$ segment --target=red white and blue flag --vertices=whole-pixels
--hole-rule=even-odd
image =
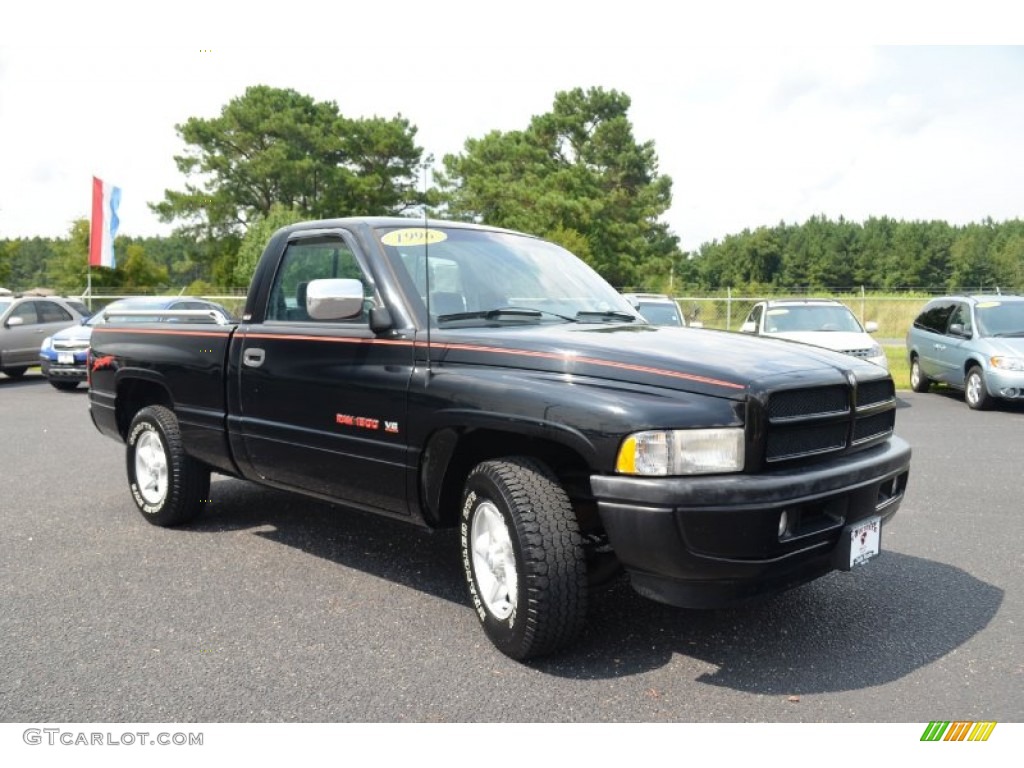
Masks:
[[[119,225],[118,210],[122,189],[105,183],[93,176],[92,208],[90,239],[89,265],[115,268],[115,260],[113,242]]]

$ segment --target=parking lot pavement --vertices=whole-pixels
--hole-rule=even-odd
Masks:
[[[974,413],[955,394],[902,394],[896,430],[914,446],[910,485],[903,508],[882,535],[883,556],[857,571],[829,576],[776,598],[717,613],[679,610],[646,601],[620,581],[595,597],[584,637],[570,652],[523,666],[502,656],[487,642],[466,602],[455,538],[219,477],[213,484],[209,512],[194,524],[175,530],[150,527],[136,512],[126,488],[123,447],[95,432],[88,417],[86,392],[59,393],[32,372],[19,382],[0,377],[0,521],[0,595],[0,718],[7,722],[436,721],[830,721],[1024,720],[1024,603],[1019,464],[1024,408]]]

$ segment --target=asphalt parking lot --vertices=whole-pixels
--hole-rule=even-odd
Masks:
[[[88,417],[86,392],[59,393],[32,371],[19,382],[0,376],[0,720],[7,722],[456,721],[725,721],[926,722],[934,720],[1024,721],[1024,534],[1020,468],[1024,407],[972,413],[956,394],[902,394],[896,430],[914,446],[910,486],[902,509],[883,534],[883,555],[857,572],[832,575],[773,599],[721,612],[683,611],[646,601],[620,581],[598,596],[579,644],[567,653],[523,666],[492,649],[466,602],[454,538],[215,476],[208,513],[182,529],[156,529],[137,514],[126,487],[123,447],[96,432]]]

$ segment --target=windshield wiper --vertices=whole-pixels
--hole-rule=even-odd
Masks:
[[[499,319],[503,317],[526,318],[540,318],[545,315],[559,318],[568,322],[577,322],[574,318],[545,310],[523,307],[504,307],[489,310],[471,311],[439,315],[437,318],[438,322],[443,322],[467,319]]]
[[[582,322],[584,318],[589,318],[594,317],[609,320],[620,320],[626,322],[634,322],[638,319],[633,315],[626,312],[611,310],[583,310],[578,312],[575,317],[575,322]]]

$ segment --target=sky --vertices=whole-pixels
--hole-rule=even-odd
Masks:
[[[321,101],[334,101],[346,117],[405,116],[417,129],[417,143],[436,160],[461,151],[467,138],[525,128],[532,116],[550,111],[556,92],[578,87],[614,89],[629,95],[635,139],[654,142],[659,172],[673,180],[673,203],[663,217],[686,251],[744,229],[805,221],[815,214],[861,222],[871,216],[963,223],[1024,218],[1024,50],[1009,36],[1021,28],[1012,5],[998,0],[964,3],[864,0],[856,5],[794,0],[694,4],[661,0],[499,3],[392,0],[386,4],[310,2],[217,4],[185,0],[160,6],[111,0],[103,4],[37,1],[30,9],[5,8],[0,38],[0,238],[66,236],[74,219],[88,217],[92,175],[122,188],[120,234],[143,236],[171,232],[147,207],[187,183],[172,159],[186,150],[174,127],[192,117],[215,118],[229,101],[257,83],[295,90]]]

